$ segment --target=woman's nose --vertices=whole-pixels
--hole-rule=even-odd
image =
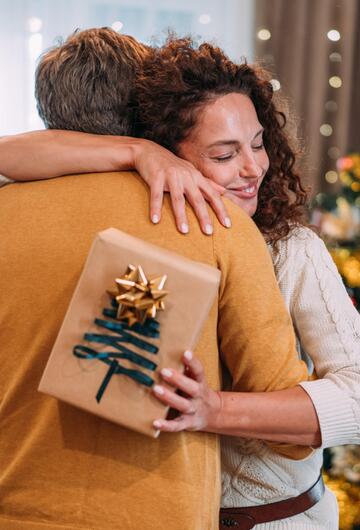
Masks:
[[[257,162],[253,152],[249,153],[246,153],[242,158],[240,166],[239,171],[240,176],[244,178],[260,178],[263,171],[259,164]]]

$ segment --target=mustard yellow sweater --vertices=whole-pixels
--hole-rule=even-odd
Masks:
[[[263,240],[250,218],[228,203],[233,222],[232,231],[216,225],[213,237],[203,236],[191,212],[189,212],[191,234],[185,237],[177,232],[168,203],[160,224],[154,227],[148,219],[148,195],[145,186],[135,173],[105,174],[73,176],[34,183],[14,184],[0,190],[0,530],[188,530],[213,530],[217,529],[220,494],[219,437],[205,433],[161,434],[159,439],[152,440],[37,392],[37,386],[94,236],[99,231],[111,226],[199,261],[218,267],[223,272],[219,296],[206,324],[196,353],[204,364],[209,384],[216,389],[220,386],[218,343],[237,390],[260,391],[289,387],[306,378],[306,366],[297,359],[292,326],[278,289],[270,257]]]

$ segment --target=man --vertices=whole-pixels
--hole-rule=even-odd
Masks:
[[[232,217],[233,229],[228,230],[216,224],[212,237],[202,235],[192,212],[188,212],[190,233],[186,238],[177,232],[171,215],[169,202],[165,203],[162,222],[154,228],[146,215],[148,193],[137,174],[124,172],[75,176],[8,186],[0,190],[0,237],[3,247],[0,257],[0,341],[1,347],[0,396],[0,530],[134,530],[140,528],[148,530],[215,530],[218,526],[220,476],[218,439],[214,434],[190,432],[163,434],[154,441],[37,392],[37,387],[92,241],[97,232],[111,226],[194,259],[220,268],[222,275],[219,297],[205,325],[196,353],[204,365],[208,381],[213,388],[220,387],[218,341],[223,357],[237,387],[245,391],[265,391],[292,386],[307,376],[305,366],[297,360],[291,322],[284,308],[264,241],[251,220],[235,206],[227,205]],[[129,85],[144,48],[133,40],[105,29],[77,33],[62,46],[44,56],[38,69],[37,86],[40,113],[49,126],[112,134],[131,134],[131,114],[125,113]],[[124,76],[124,63],[130,65]]]

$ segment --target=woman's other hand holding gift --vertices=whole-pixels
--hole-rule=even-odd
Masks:
[[[155,385],[153,388],[154,395],[163,403],[180,412],[180,415],[171,420],[167,420],[159,419],[154,422],[154,427],[160,431],[169,432],[177,432],[185,430],[192,431],[212,431],[212,428],[216,425],[216,421],[221,409],[221,400],[220,393],[213,390],[208,386],[206,381],[203,367],[200,361],[192,355],[190,351],[184,352],[183,361],[185,366],[185,370],[184,374],[172,369],[165,368],[161,370],[161,374],[165,382],[174,388],[170,389],[160,385]],[[181,395],[175,392],[177,389],[181,391]]]

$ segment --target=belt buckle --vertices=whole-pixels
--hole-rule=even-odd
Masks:
[[[222,517],[220,520],[221,529],[228,528],[235,528],[238,530],[249,530],[255,526],[255,521],[252,517],[245,514],[241,514],[237,513],[232,516],[230,514],[226,517]]]

